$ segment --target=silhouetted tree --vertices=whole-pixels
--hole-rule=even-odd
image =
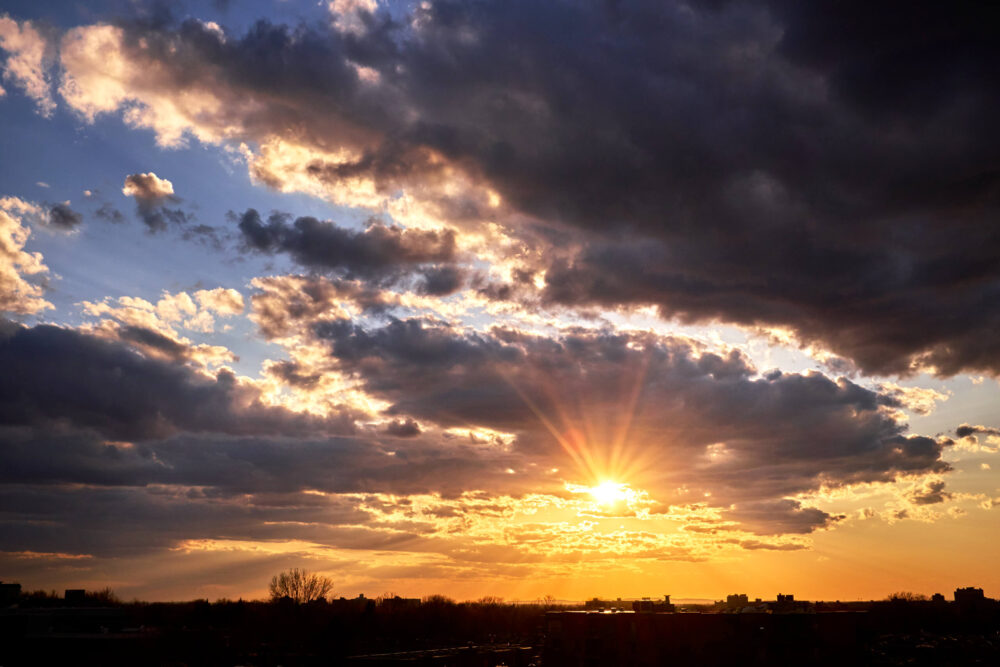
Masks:
[[[112,588],[109,586],[97,591],[88,592],[87,596],[92,602],[104,605],[121,605],[122,601],[116,594]]]
[[[276,600],[287,597],[298,603],[305,603],[324,598],[332,590],[333,584],[332,580],[327,577],[295,568],[282,572],[272,577],[269,587],[269,593],[272,600]]]
[[[926,595],[905,591],[901,591],[890,594],[886,599],[890,601],[904,601],[908,602],[919,601],[925,601],[928,599]]]

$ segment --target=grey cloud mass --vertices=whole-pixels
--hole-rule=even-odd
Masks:
[[[374,221],[363,231],[354,231],[310,217],[301,217],[290,223],[287,214],[272,213],[265,224],[256,210],[248,209],[239,218],[238,226],[247,249],[265,253],[289,253],[298,264],[318,271],[339,271],[349,278],[357,277],[381,279],[394,278],[403,268],[454,260],[456,252],[454,232],[408,230]],[[427,274],[427,289],[431,294],[455,290],[456,282],[446,268]]]
[[[321,419],[261,404],[256,388],[240,385],[230,370],[220,370],[214,377],[203,375],[183,365],[144,357],[127,346],[68,329],[44,325],[31,328],[7,325],[0,337],[0,364],[6,370],[0,380],[0,425],[50,428],[62,423],[95,430],[111,440],[131,440],[163,437],[180,432],[215,432],[231,434],[274,434],[300,436],[314,434],[351,432],[354,423],[349,412]],[[125,334],[153,347],[169,345],[174,357],[180,356],[175,343],[156,333],[132,329]]]
[[[805,342],[825,346],[871,373],[907,374],[924,367],[946,376],[968,370],[1000,372],[997,342],[1000,244],[995,228],[1000,140],[993,123],[1000,101],[993,63],[998,47],[987,30],[997,10],[981,3],[807,3],[775,1],[598,3],[505,1],[468,3],[443,0],[418,7],[407,17],[365,13],[364,30],[351,32],[258,23],[239,39],[224,39],[197,22],[126,25],[130,57],[157,63],[160,85],[178,92],[205,85],[224,98],[258,100],[264,106],[252,119],[236,118],[250,137],[286,136],[285,128],[296,127],[295,141],[329,150],[344,148],[363,156],[351,163],[305,163],[298,175],[334,185],[365,175],[386,193],[409,187],[418,195],[447,167],[498,191],[507,208],[550,229],[573,230],[575,252],[563,253],[548,266],[546,299],[565,306],[653,304],[668,318],[790,328]],[[297,243],[315,230],[287,228],[276,237],[257,225],[250,239],[261,247],[285,247],[311,265],[327,262]],[[357,65],[377,74],[376,80],[361,80]],[[470,210],[457,207],[455,217],[469,219]]]

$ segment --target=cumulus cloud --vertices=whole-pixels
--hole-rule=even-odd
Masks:
[[[203,333],[214,332],[216,316],[226,318],[242,313],[244,306],[243,297],[236,289],[218,287],[210,290],[197,290],[191,295],[184,291],[173,293],[165,291],[155,303],[138,297],[123,296],[113,300],[108,298],[95,302],[85,301],[81,302],[85,314],[95,317],[103,317],[127,325],[151,329],[174,338],[180,338],[175,327]]]
[[[242,313],[244,308],[244,300],[242,294],[235,290],[230,288],[216,288],[211,290],[199,290],[195,292],[195,298],[201,306],[207,310],[216,312],[221,315],[236,315]]]
[[[0,202],[0,311],[22,314],[33,314],[54,307],[44,297],[44,287],[29,280],[33,276],[43,276],[49,272],[40,253],[27,251],[23,249],[32,231],[22,223],[25,216],[43,218],[43,210],[38,206],[13,197],[1,197]]]
[[[48,46],[45,39],[30,21],[18,22],[3,13],[0,17],[0,48],[7,52],[8,56],[3,68],[3,78],[23,89],[28,96],[35,100],[39,113],[44,116],[51,116],[56,107],[51,92],[51,86],[47,75],[46,50]]]
[[[153,172],[133,174],[126,176],[122,190],[123,194],[135,199],[137,212],[150,231],[155,233],[166,229],[169,223],[181,224],[187,220],[187,216],[180,208],[169,208],[167,204],[180,202],[179,198],[174,193],[173,185],[170,180],[160,178]]]

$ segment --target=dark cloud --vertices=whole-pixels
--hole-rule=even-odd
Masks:
[[[956,435],[961,438],[972,436],[979,434],[990,436],[995,436],[1000,437],[1000,429],[981,425],[961,424],[956,430]]]
[[[446,296],[459,290],[463,285],[467,273],[458,267],[450,266],[428,268],[422,274],[423,280],[417,288],[420,293],[433,296]]]
[[[127,175],[121,192],[136,199],[136,211],[147,227],[150,233],[165,231],[170,224],[181,225],[187,222],[191,217],[184,210],[178,207],[171,208],[169,204],[177,204],[182,200],[174,194],[173,185],[169,180],[159,178],[154,172]]]
[[[112,204],[105,202],[95,211],[94,215],[101,219],[114,224],[121,224],[125,222],[125,216],[116,208]]]
[[[296,174],[329,185],[334,193],[364,175],[386,194],[405,189],[418,197],[438,198],[431,184],[456,175],[500,193],[503,222],[525,232],[524,215],[540,227],[576,232],[548,266],[546,299],[565,306],[655,304],[667,318],[785,327],[854,361],[867,373],[906,373],[920,366],[947,375],[967,370],[1000,371],[995,302],[1000,294],[1000,243],[992,227],[998,211],[1000,137],[993,121],[1000,106],[1000,86],[991,67],[999,49],[988,30],[997,12],[984,4],[890,3],[871,9],[854,2],[647,2],[603,3],[459,2],[440,0],[399,19],[378,11],[356,32],[257,23],[244,37],[224,40],[196,22],[129,26],[130,57],[157,62],[160,87],[179,92],[201,85],[225,99],[260,101],[255,117],[238,119],[250,137],[281,136],[331,153],[341,148],[354,156],[336,164],[312,160]],[[442,217],[467,220],[483,214],[471,193],[439,207]],[[328,263],[294,241],[313,231],[292,231],[289,249],[314,266]],[[266,248],[285,246],[263,228],[255,239]],[[379,77],[364,82],[354,65],[367,67]]]
[[[367,313],[376,314],[386,311],[393,302],[389,294],[360,281],[333,279],[315,276],[286,275],[254,279],[254,284],[260,290],[251,297],[252,307],[251,318],[257,323],[266,339],[280,338],[301,333],[317,320],[347,315],[340,307],[341,303],[350,304]]]
[[[803,534],[812,532],[817,529],[827,527],[845,517],[835,516],[816,508],[803,507],[800,502],[790,499],[779,499],[737,504],[734,508],[723,512],[726,518],[739,522],[744,528],[760,534]],[[751,546],[740,544],[746,548],[767,548],[750,542]]]
[[[218,228],[202,224],[189,226],[183,231],[182,236],[183,240],[193,241],[214,249],[219,250],[223,250],[223,235]]]
[[[925,505],[941,503],[946,501],[952,498],[952,494],[944,490],[946,485],[944,481],[940,480],[929,480],[912,492],[909,497],[910,501],[917,505]]]
[[[142,349],[150,349],[174,361],[189,360],[191,350],[189,346],[159,332],[144,327],[133,325],[124,325],[117,330],[117,335],[120,340],[128,342]]]
[[[83,216],[71,208],[68,203],[58,203],[50,206],[48,213],[48,224],[57,228],[68,231],[74,229],[83,222]]]
[[[143,489],[126,487],[5,486],[0,488],[5,528],[4,548],[9,551],[26,550],[91,554],[98,557],[119,557],[149,553],[172,547],[185,540],[229,538],[250,540],[301,539],[323,540],[322,533],[328,531],[327,540],[340,538],[344,544],[351,544],[345,535],[349,526],[360,526],[369,522],[369,515],[357,509],[353,500],[325,499],[318,502],[303,494],[286,495],[281,502],[269,503],[265,494],[253,505],[164,487]]]
[[[455,234],[450,231],[431,231],[407,230],[372,220],[364,231],[352,231],[328,221],[323,222],[311,217],[299,217],[290,225],[286,214],[272,213],[265,224],[256,210],[249,209],[240,216],[238,225],[247,249],[265,253],[288,253],[301,266],[312,269],[342,272],[346,277],[381,278],[394,278],[404,267],[452,261],[455,256]],[[447,268],[426,274],[428,288],[446,289],[458,279],[449,276]]]
[[[92,429],[116,441],[163,437],[183,431],[240,434],[302,435],[352,432],[352,414],[349,410],[324,419],[263,404],[255,387],[240,383],[230,370],[222,370],[209,377],[182,364],[144,357],[126,345],[54,326],[40,326],[32,328],[16,327],[0,336],[0,365],[6,370],[0,378],[0,425],[48,428],[61,423]],[[124,337],[165,352],[167,357],[177,358],[186,356],[174,341],[152,331],[127,326],[123,331]]]
[[[466,489],[470,478],[497,489],[520,490],[527,482],[512,479],[502,471],[517,458],[508,454],[491,455],[466,446],[457,447],[430,439],[418,439],[414,436],[396,436],[383,445],[373,437],[334,436],[321,439],[258,436],[236,437],[220,435],[177,435],[167,439],[138,442],[107,441],[92,431],[53,428],[31,430],[17,427],[0,427],[0,460],[4,464],[0,479],[3,484],[81,484],[128,487],[168,485],[180,488],[196,487],[221,498],[236,497],[242,494],[285,494],[313,490],[331,493],[391,493],[400,494],[438,492],[456,496]]]
[[[421,430],[419,425],[414,419],[408,419],[404,420],[394,420],[390,422],[386,428],[386,433],[395,437],[407,438],[416,436],[421,434]]]

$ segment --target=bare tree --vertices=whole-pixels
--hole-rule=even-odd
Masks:
[[[272,577],[269,587],[269,593],[273,601],[287,596],[298,603],[305,603],[324,598],[333,589],[333,581],[327,577],[295,568],[282,572]]]
[[[921,601],[925,601],[928,599],[926,595],[905,591],[902,591],[890,594],[886,599],[890,601],[903,601],[908,602]]]

